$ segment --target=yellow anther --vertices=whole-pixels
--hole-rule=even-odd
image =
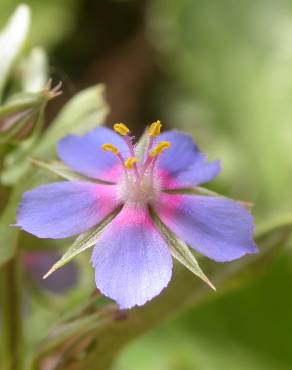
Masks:
[[[132,169],[134,166],[138,161],[139,160],[135,157],[131,157],[127,158],[124,162],[124,166],[128,169]]]
[[[157,145],[154,149],[150,151],[149,155],[152,157],[154,157],[161,154],[163,151],[171,147],[171,143],[167,141],[161,141],[161,142],[157,144]]]
[[[161,128],[162,124],[161,126],[161,122],[162,121],[158,120],[157,121],[152,123],[149,128],[148,130],[148,134],[152,137],[156,137],[160,135]]]
[[[121,135],[124,136],[128,135],[130,132],[129,128],[123,123],[115,123],[113,127],[114,131],[115,131]]]
[[[113,145],[109,143],[106,143],[102,145],[102,149],[105,151],[109,151],[116,155],[119,153],[119,152],[118,148]]]

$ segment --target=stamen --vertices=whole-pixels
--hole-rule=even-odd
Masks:
[[[135,164],[139,161],[138,160],[136,157],[131,157],[127,158],[124,162],[124,166],[128,169],[130,169],[134,168]]]
[[[158,143],[156,147],[154,149],[150,151],[149,156],[151,157],[155,157],[159,155],[165,150],[171,147],[171,143],[167,141],[163,141],[159,143]]]
[[[118,148],[113,145],[109,143],[106,143],[102,145],[102,149],[105,151],[108,151],[112,153],[117,156],[117,157],[121,164],[124,172],[126,181],[128,181],[128,176],[126,168],[124,164],[124,159],[122,155],[120,153],[118,149]]]
[[[120,154],[119,153],[119,152],[118,148],[113,145],[109,143],[106,143],[102,145],[102,149],[105,151],[109,151],[116,155]]]
[[[115,123],[113,127],[114,131],[115,131],[121,135],[124,136],[128,135],[130,132],[129,128],[123,123]]]
[[[161,128],[162,124],[161,126],[161,122],[162,121],[158,120],[157,121],[152,123],[149,128],[148,131],[149,136],[154,137],[156,137],[160,135]]]

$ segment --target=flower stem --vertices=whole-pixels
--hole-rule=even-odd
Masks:
[[[2,284],[1,291],[3,328],[2,335],[2,364],[3,370],[22,370],[22,361],[23,355],[22,346],[23,342],[22,333],[21,302],[20,274],[19,263],[19,255],[16,255],[3,266],[2,271]]]

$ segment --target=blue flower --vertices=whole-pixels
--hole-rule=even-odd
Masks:
[[[93,227],[114,211],[121,208],[120,212],[105,228],[94,248],[92,256],[96,285],[102,293],[116,301],[122,309],[144,304],[157,295],[168,285],[172,274],[172,259],[169,245],[151,217],[152,212],[156,213],[165,226],[191,247],[209,258],[219,262],[231,261],[247,254],[256,253],[257,249],[253,240],[253,219],[249,212],[238,202],[222,197],[204,196],[181,191],[212,180],[220,171],[219,161],[208,162],[206,157],[198,148],[189,135],[178,131],[171,131],[160,134],[161,123],[157,121],[152,124],[148,130],[148,141],[143,156],[133,144],[129,129],[123,124],[114,125],[115,132],[105,128],[98,128],[81,137],[73,135],[67,136],[58,143],[57,152],[62,161],[73,170],[89,178],[88,181],[66,181],[41,186],[31,191],[24,193],[17,216],[17,226],[41,238],[64,238],[82,233]]]

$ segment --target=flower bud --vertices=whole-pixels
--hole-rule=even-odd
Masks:
[[[40,114],[43,114],[44,109],[49,101],[60,94],[60,84],[51,90],[51,83],[49,82],[45,89],[37,93],[19,93],[14,95],[4,104],[0,106],[0,143],[7,142],[15,142],[21,141],[32,133],[38,124]]]

